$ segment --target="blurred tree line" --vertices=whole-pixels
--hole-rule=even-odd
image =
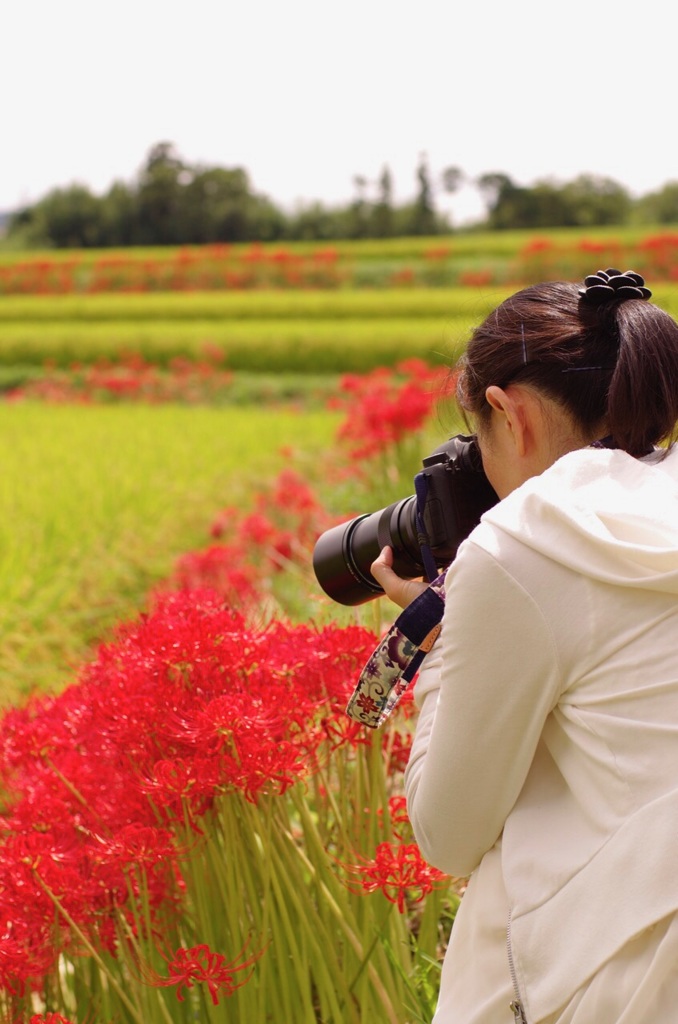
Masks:
[[[567,183],[559,184],[549,180],[539,181],[529,187],[518,186],[504,173],[489,173],[480,176],[476,183],[485,201],[487,212],[486,227],[493,230],[529,228],[611,226],[678,223],[678,181],[669,182],[656,192],[634,200],[624,187],[609,177],[584,174]]]
[[[106,194],[97,197],[81,184],[54,189],[38,202],[11,215],[6,226],[7,240],[14,245],[60,247],[117,247],[292,240],[327,240],[448,234],[454,229],[447,214],[439,213],[436,202],[441,193],[452,194],[464,184],[474,184],[484,201],[487,216],[477,229],[533,229],[555,227],[678,223],[678,182],[670,182],[658,192],[633,200],[625,188],[609,178],[585,174],[564,185],[545,180],[528,187],[516,185],[509,176],[499,172],[487,173],[470,182],[458,167],[447,167],[434,181],[423,153],[416,170],[416,193],[413,201],[399,205],[394,202],[392,175],[386,166],[375,183],[362,176],[354,177],[355,198],[345,206],[329,207],[317,201],[287,213],[266,197],[253,191],[247,172],[241,168],[192,166],[182,160],[171,143],[163,142],[153,146],[134,183],[115,182]]]
[[[438,234],[450,232],[449,220],[435,210],[434,191],[425,156],[421,157],[417,173],[418,191],[413,202],[399,206],[393,203],[393,184],[389,169],[385,167],[377,184],[377,198],[368,200],[368,180],[361,176],[354,178],[356,198],[344,207],[330,208],[316,201],[292,212],[284,212],[267,197],[253,191],[247,172],[240,168],[191,166],[182,160],[170,143],[155,144],[135,181],[130,185],[116,181],[104,196],[95,196],[83,184],[54,189],[38,202],[9,216],[6,237],[18,245],[66,247],[117,247],[289,240],[320,240]],[[442,176],[440,188],[452,188],[456,174],[452,168]]]

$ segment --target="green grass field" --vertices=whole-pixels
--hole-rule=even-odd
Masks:
[[[33,688],[58,687],[70,678],[92,644],[141,607],[149,588],[168,575],[177,556],[210,543],[209,525],[224,506],[248,506],[258,485],[277,474],[284,462],[278,449],[291,445],[303,467],[309,458],[316,460],[331,442],[337,418],[327,413],[295,413],[253,408],[235,410],[168,406],[67,407],[26,404],[0,407],[0,703],[7,704]]]

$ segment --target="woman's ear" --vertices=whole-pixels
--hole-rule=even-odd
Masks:
[[[508,400],[508,396],[505,390],[496,385],[492,385],[486,389],[485,397],[489,405],[497,412],[503,413]]]
[[[492,385],[485,391],[485,398],[492,409],[497,415],[498,429],[507,431],[518,455],[523,457],[526,453],[529,445],[530,413],[526,400],[527,396],[522,388],[515,387],[505,390],[496,385]]]

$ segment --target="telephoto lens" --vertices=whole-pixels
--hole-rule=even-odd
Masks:
[[[359,516],[347,523],[338,525],[325,532],[316,543],[313,556],[313,565],[316,576],[324,591],[336,602],[347,605],[359,605],[383,594],[383,590],[371,574],[370,567],[385,545],[391,545],[394,555],[393,570],[402,577],[413,578],[422,575],[424,568],[419,562],[420,552],[416,531],[416,497],[412,495],[376,512]]]
[[[385,545],[392,547],[394,572],[404,578],[415,578],[425,575],[423,548],[427,547],[437,568],[444,568],[453,561],[459,545],[478,523],[482,514],[499,500],[484,473],[475,435],[456,435],[423,460],[423,470],[415,479],[416,494],[402,499],[378,511],[361,515],[322,534],[314,548],[313,565],[317,580],[327,595],[338,603],[351,606],[359,605],[382,595],[383,590],[371,574],[370,567]]]

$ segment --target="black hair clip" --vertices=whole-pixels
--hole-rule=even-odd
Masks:
[[[611,301],[622,301],[626,299],[650,299],[652,292],[643,285],[646,285],[642,276],[630,270],[623,272],[613,268],[609,268],[605,271],[599,271],[593,275],[587,276],[584,280],[585,287],[579,290],[580,298],[590,304],[595,306]]]

